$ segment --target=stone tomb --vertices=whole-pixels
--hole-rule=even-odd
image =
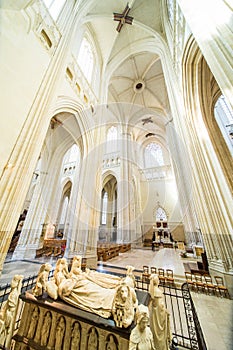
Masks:
[[[46,349],[63,350],[103,350],[107,349],[114,350],[128,350],[130,334],[136,323],[125,329],[116,327],[112,317],[107,319],[94,314],[69,305],[59,300],[55,301],[48,297],[46,293],[41,297],[37,298],[29,291],[19,297],[24,303],[24,307],[20,323],[18,333],[12,338],[16,341],[15,350],[25,350],[30,349],[42,350]],[[149,296],[147,292],[141,291],[136,291],[139,304],[143,304],[147,306],[149,301]]]

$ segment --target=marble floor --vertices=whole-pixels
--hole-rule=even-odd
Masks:
[[[228,299],[192,292],[192,296],[206,342],[208,350],[231,350],[233,347],[233,301]],[[165,248],[154,252],[150,249],[136,249],[126,253],[123,253],[116,257],[104,263],[99,262],[99,269],[109,267],[113,271],[122,268],[126,268],[127,265],[133,265],[137,270],[141,270],[143,265],[153,266],[173,269],[176,278],[181,280],[184,279],[184,273],[188,263],[195,267],[197,260],[191,256],[187,259],[181,259],[179,250]],[[12,278],[15,274],[21,274],[25,277],[34,275],[38,273],[41,263],[48,262],[54,267],[56,263],[56,259],[52,258],[42,258],[31,261],[12,261],[9,256],[3,267],[2,274],[0,278],[0,285],[10,282]]]

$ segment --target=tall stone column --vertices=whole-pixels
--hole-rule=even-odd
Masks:
[[[91,262],[93,259],[93,265],[96,258],[96,247],[100,216],[101,196],[102,159],[101,155],[103,151],[99,142],[100,138],[98,134],[101,131],[93,129],[90,133],[93,137],[88,137],[85,141],[87,146],[82,160],[82,164],[80,168],[80,172],[79,189],[81,189],[77,194],[77,199],[73,214],[74,219],[71,225],[71,228],[67,237],[68,243],[66,253],[67,257],[71,258],[75,255],[80,254],[87,257]],[[92,143],[92,138],[96,143]]]
[[[227,1],[221,0],[216,0],[213,5],[213,0],[205,0],[204,2],[201,0],[190,1],[184,0],[177,0],[187,22],[212,72],[215,77],[222,92],[231,104],[233,109],[233,104],[232,87],[233,83],[232,72],[232,51],[233,33],[232,35],[233,19],[232,10],[228,4],[227,6]]]
[[[122,129],[121,152],[121,162],[120,177],[118,185],[118,218],[117,222],[118,226],[117,233],[117,242],[131,242],[131,238],[132,232],[131,228],[132,220],[133,219],[131,210],[132,210],[133,197],[132,178],[132,161],[130,148],[132,145],[130,141],[131,137],[127,130],[127,126],[122,126],[123,130]]]
[[[22,231],[16,248],[13,255],[13,259],[34,258],[36,253],[36,249],[43,246],[43,242],[45,237],[45,233],[47,226],[55,224],[56,213],[54,212],[55,206],[55,195],[60,186],[59,186],[61,167],[60,169],[61,159],[55,159],[51,162],[48,163],[46,159],[50,159],[46,153],[42,151],[41,162],[41,167],[33,195]]]
[[[25,116],[22,124],[23,126],[19,132],[13,148],[9,154],[8,162],[1,175],[0,186],[1,203],[0,208],[1,217],[0,230],[1,239],[0,248],[0,273],[6,256],[23,204],[27,192],[30,184],[30,180],[36,165],[47,131],[50,119],[48,111],[55,97],[54,93],[59,86],[61,77],[63,77],[65,60],[69,52],[68,47],[72,38],[72,34],[75,29],[74,21],[76,13],[69,6],[69,15],[66,16],[66,25],[63,34],[51,57],[45,66],[43,75],[37,86],[40,86],[32,92],[34,97],[31,104],[24,111]],[[7,23],[10,22],[9,12],[7,14]],[[9,138],[16,136],[9,133]],[[24,16],[22,12],[22,21]],[[19,112],[15,111],[16,115]]]

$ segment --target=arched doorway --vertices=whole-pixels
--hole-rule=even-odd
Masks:
[[[117,238],[117,181],[114,175],[108,175],[103,182],[103,186],[101,194],[101,210],[100,221],[99,240],[102,241],[112,242],[116,242]]]

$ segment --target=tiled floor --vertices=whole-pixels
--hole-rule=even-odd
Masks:
[[[208,350],[232,350],[233,346],[233,301],[228,299],[222,298],[215,296],[208,296],[204,294],[192,292],[192,296],[199,319],[206,341]],[[195,264],[197,260],[191,257],[188,259],[180,259],[179,252],[172,249],[165,248],[155,252],[149,249],[139,249],[124,253],[104,263],[104,265],[111,266],[114,272],[114,267],[125,267],[128,265],[133,265],[137,269],[142,269],[142,265],[154,266],[173,269],[176,278],[180,279],[184,278],[184,274],[185,268],[183,263]],[[57,259],[49,258],[31,261],[21,261],[23,262],[9,260],[4,264],[3,271],[0,281],[0,286],[10,281],[15,274],[21,274],[26,277],[38,273],[40,266],[43,262],[48,262],[54,267]]]

